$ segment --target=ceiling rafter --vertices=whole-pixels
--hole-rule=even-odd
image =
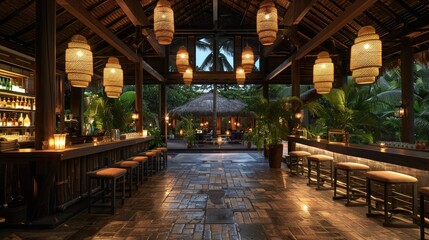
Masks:
[[[292,61],[300,59],[313,49],[322,43],[356,17],[360,15],[367,9],[374,4],[378,0],[357,0],[345,10],[341,16],[332,21],[329,25],[291,56],[265,77],[265,80],[269,80],[273,78],[285,69],[291,65]]]
[[[57,0],[57,3],[63,7],[87,26],[93,31],[95,32],[113,47],[130,60],[135,63],[142,62],[143,68],[150,74],[160,81],[165,81],[165,78],[152,68],[149,64],[142,60],[140,56],[135,53],[123,42],[118,38],[108,29],[97,20],[80,4],[73,0]]]
[[[145,36],[152,47],[161,57],[165,57],[165,47],[160,45],[156,39],[153,31],[149,30],[150,23],[145,14],[142,6],[139,1],[135,0],[116,0],[117,4],[118,4],[125,14],[135,26],[139,25],[142,26],[142,32],[144,36]]]
[[[0,23],[3,24],[4,24],[9,21],[13,18],[17,16],[20,12],[27,8],[34,3],[34,0],[29,0],[23,5],[14,11],[12,12],[8,15],[1,19],[0,18]]]
[[[281,24],[287,26],[298,25],[304,17],[310,10],[316,2],[316,0],[303,0],[299,1],[294,1],[291,3],[286,11],[285,15]],[[277,35],[275,42],[271,45],[264,48],[263,56],[266,57],[279,45],[283,42],[283,39],[290,35],[290,29],[282,29]]]

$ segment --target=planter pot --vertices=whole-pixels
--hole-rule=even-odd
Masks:
[[[281,167],[283,151],[283,145],[281,144],[277,144],[275,145],[270,145],[269,147],[268,154],[269,164],[270,168],[279,168]]]
[[[251,143],[252,145],[251,141],[245,141],[244,144],[248,150],[249,149],[251,148]]]
[[[268,147],[264,142],[263,150],[263,154],[265,159],[269,158],[268,157]]]

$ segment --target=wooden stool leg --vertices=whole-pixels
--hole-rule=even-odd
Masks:
[[[384,221],[385,219],[384,225],[388,225],[389,224],[388,209],[388,197],[389,199],[388,195],[389,193],[388,189],[388,185],[387,183],[383,183],[384,187]]]
[[[122,202],[121,200],[123,206],[125,199],[125,175],[124,175],[120,178],[122,178]]]
[[[88,196],[88,212],[90,215],[91,211],[91,201],[92,195],[91,186],[91,182],[92,178],[90,177],[89,176],[87,184]]]
[[[348,170],[346,170],[346,194],[347,200],[346,204],[349,205],[350,205],[350,171]]]
[[[334,186],[333,184],[334,192],[334,197],[332,198],[336,199],[337,197],[337,185],[338,171],[336,167],[334,170],[334,184],[333,182]]]
[[[422,194],[420,194],[420,236],[421,240],[424,240],[425,238],[425,231],[424,229],[425,225],[425,221],[424,202],[424,195]]]
[[[113,183],[111,197],[111,213],[114,214],[115,214],[115,208],[116,192],[116,179],[114,178],[111,180]]]
[[[307,165],[308,169],[308,177],[307,175],[308,179],[308,185],[312,184],[311,183],[311,162],[313,161],[308,161],[308,167]]]
[[[371,180],[367,178],[367,182],[366,180],[367,186],[367,205],[368,209],[367,214],[370,215],[371,213]]]
[[[316,169],[317,179],[317,189],[320,189],[320,161],[317,161]]]

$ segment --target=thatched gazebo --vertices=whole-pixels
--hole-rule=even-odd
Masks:
[[[177,119],[183,116],[192,116],[196,119],[200,118],[200,124],[201,128],[207,130],[216,128],[216,134],[223,134],[227,130],[235,131],[238,130],[244,130],[254,127],[254,116],[252,112],[246,111],[247,104],[244,103],[238,100],[231,100],[224,97],[219,94],[213,94],[213,92],[208,92],[185,104],[169,111],[169,117]],[[214,112],[214,103],[216,106],[216,112]],[[216,117],[216,123],[212,120]]]

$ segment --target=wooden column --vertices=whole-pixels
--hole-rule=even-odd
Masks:
[[[167,107],[166,100],[167,102],[166,95],[166,85],[165,81],[164,81],[160,83],[160,87],[159,92],[160,90],[160,115],[159,120],[161,132],[161,134],[165,143],[167,143],[167,138],[168,130],[167,132],[168,124],[165,120],[165,118],[167,115]]]
[[[213,137],[217,137],[217,93],[217,84],[213,84],[213,112],[212,123],[213,129],[212,127],[213,133]]]
[[[141,61],[135,64],[135,86],[136,94],[135,105],[135,109],[138,114],[138,121],[135,123],[137,124],[136,129],[137,132],[142,132],[143,126],[143,70],[142,61]]]
[[[293,60],[292,63],[291,70],[291,74],[292,92],[292,96],[300,97],[300,71],[299,60]]]
[[[241,57],[242,51],[242,40],[241,36],[235,36],[234,41],[234,70],[236,70],[238,66],[242,66],[242,61]]]
[[[402,42],[401,61],[401,71],[402,103],[405,107],[405,115],[402,119],[401,124],[401,141],[404,142],[414,143],[415,139],[414,134],[414,112],[413,108],[414,96],[414,81],[413,62],[413,58],[412,39],[408,38],[403,38],[401,42]]]
[[[56,113],[58,117],[59,115],[59,124],[59,132],[62,133],[64,132],[64,100],[65,102],[64,95],[64,75],[57,75],[57,83],[56,98],[58,100],[56,104]]]
[[[196,59],[196,50],[195,45],[196,45],[195,41],[195,36],[188,36],[187,41],[187,48],[189,56],[189,63],[191,67],[192,67],[194,72],[196,71],[195,67]]]
[[[35,71],[36,77],[36,102],[35,137],[35,149],[42,149],[42,141],[47,141],[52,138],[55,131],[56,124],[55,105],[56,73],[56,5],[55,1],[47,0],[36,0],[36,67]]]
[[[269,99],[269,81],[267,80],[263,80],[263,86],[262,90],[263,98],[267,99],[268,101]]]

